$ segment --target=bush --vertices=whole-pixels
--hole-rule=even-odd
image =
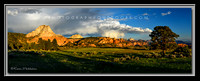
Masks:
[[[120,58],[114,58],[114,62],[119,62],[120,60]]]
[[[170,58],[176,58],[176,55],[170,55]]]
[[[148,58],[148,53],[144,53],[143,56],[144,58]]]
[[[133,59],[134,59],[134,56],[130,57]]]
[[[106,54],[104,52],[100,52],[100,54]]]
[[[139,57],[135,57],[135,60],[139,60]]]
[[[191,52],[189,48],[187,46],[185,47],[179,47],[175,49],[172,53],[175,54],[182,54],[187,57],[189,57]]]
[[[84,52],[81,54],[85,55],[88,54]]]
[[[161,55],[157,53],[154,53],[152,56],[156,58],[162,57],[161,56]]]
[[[179,54],[179,57],[182,58],[183,58],[183,54]]]
[[[168,58],[170,57],[170,55],[166,55],[163,57]]]
[[[45,56],[45,54],[41,54],[41,56]]]
[[[143,56],[146,58],[151,58],[152,56],[153,55],[149,53],[145,53]]]
[[[95,55],[99,52],[94,51],[91,53]]]
[[[131,58],[128,54],[125,58],[129,60],[130,58],[131,60]]]
[[[148,54],[148,58],[152,58],[152,54]]]
[[[62,62],[67,62],[67,59],[63,59],[63,60],[60,61]]]
[[[73,54],[78,54],[75,52],[73,52]]]
[[[90,54],[86,54],[86,56],[92,56]]]
[[[189,57],[192,57],[192,53],[191,54],[190,52]]]
[[[126,61],[126,58],[125,57],[121,57],[121,61]]]

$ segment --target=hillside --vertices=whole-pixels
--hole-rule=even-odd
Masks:
[[[13,48],[18,49],[16,48],[20,49],[18,48],[23,47],[23,45],[27,43],[26,40],[29,39],[25,37],[26,35],[27,34],[20,33],[16,33],[8,32],[8,48],[11,49],[15,49]]]

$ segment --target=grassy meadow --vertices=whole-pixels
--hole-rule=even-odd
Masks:
[[[191,73],[192,69],[192,58],[190,57],[183,57],[185,56],[179,57],[180,56],[173,57],[168,51],[166,57],[161,57],[160,54],[161,50],[151,50],[133,49],[111,48],[67,48],[69,49],[60,48],[60,50],[56,51],[46,51],[42,50],[38,51],[34,50],[19,51],[9,50],[8,53],[8,72],[11,73]]]

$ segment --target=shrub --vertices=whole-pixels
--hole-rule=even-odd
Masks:
[[[135,60],[139,60],[139,57],[135,57]]]
[[[77,54],[77,52],[73,52],[73,54]]]
[[[87,56],[83,54],[82,57]]]
[[[124,57],[127,59],[131,59],[131,57],[130,56],[125,54]]]
[[[104,52],[100,52],[100,54],[106,54]]]
[[[152,54],[148,54],[148,58],[152,58]]]
[[[176,58],[176,55],[170,55],[170,58]]]
[[[172,53],[175,54],[183,54],[185,56],[189,57],[191,52],[189,48],[187,46],[185,47],[179,47],[175,49]]]
[[[92,52],[86,52],[86,54],[92,54]]]
[[[183,58],[183,54],[180,54],[179,57],[182,58]]]
[[[189,57],[192,57],[192,53],[189,53]]]
[[[90,56],[90,54],[86,54],[86,56]]]
[[[94,51],[91,53],[95,55],[99,52]]]
[[[133,59],[134,59],[134,56],[130,57]]]
[[[88,54],[84,52],[81,54],[85,55]]]
[[[41,54],[41,56],[45,56],[45,54]]]
[[[171,57],[168,55],[163,56],[166,58],[167,58]]]
[[[157,58],[161,57],[161,55],[157,53],[156,53],[152,55],[154,56],[153,57]]]
[[[128,54],[125,58],[129,60],[130,58],[131,60],[131,58]]]
[[[174,54],[179,54],[176,52],[174,52]]]
[[[145,53],[144,52],[143,57],[148,58],[152,58],[153,56],[153,54],[149,53]]]
[[[67,59],[63,59],[63,60],[60,61],[62,62],[67,62]]]
[[[148,53],[144,53],[143,56],[144,58],[148,58]]]
[[[114,58],[114,62],[119,62],[120,60],[120,58]]]
[[[123,61],[126,61],[126,58],[125,57],[121,57],[122,62]]]

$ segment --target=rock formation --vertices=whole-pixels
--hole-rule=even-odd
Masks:
[[[38,28],[31,32],[26,35],[26,37],[36,37],[34,36],[43,37],[47,37],[56,36],[56,35],[52,30],[50,27],[51,26],[46,25],[42,25],[38,27]]]
[[[134,39],[133,38],[129,38],[128,41],[134,41]]]
[[[34,37],[26,42],[30,43],[34,42],[37,43],[40,37],[41,38],[44,40],[46,40],[50,39],[52,43],[53,39],[56,39],[57,40],[57,44],[59,45],[63,45],[67,43],[68,43],[67,37],[66,39],[64,36],[60,35],[54,33],[50,27],[51,26],[46,25],[42,25],[40,26],[35,30],[27,34],[26,37],[29,37],[27,38],[32,37]]]
[[[73,35],[69,38],[83,38],[81,35],[77,34]]]
[[[189,45],[181,43],[177,45],[180,47],[185,47]]]

